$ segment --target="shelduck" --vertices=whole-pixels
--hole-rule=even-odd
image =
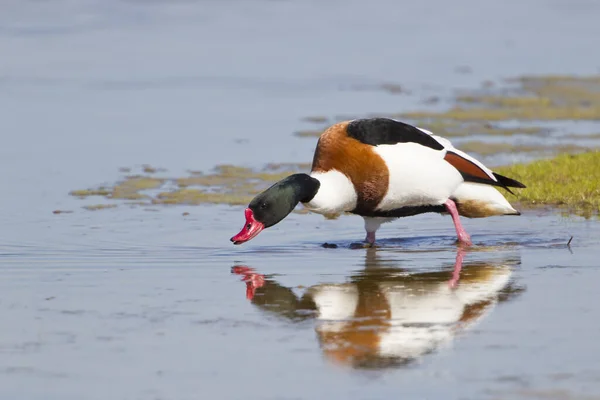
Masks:
[[[291,175],[273,185],[255,197],[245,210],[246,223],[240,232],[230,239],[235,245],[247,242],[264,230],[279,223],[300,203],[313,212],[327,215],[347,212],[363,217],[366,234],[365,243],[375,244],[376,232],[382,224],[399,218],[431,212],[451,215],[459,243],[470,246],[472,240],[461,224],[459,215],[470,218],[477,218],[504,215],[520,215],[495,187],[501,187],[512,193],[509,188],[526,188],[522,183],[494,172],[473,157],[457,149],[446,139],[435,135],[429,131],[389,118],[369,118],[341,122],[328,127],[320,136],[314,154],[310,174],[300,173]]]

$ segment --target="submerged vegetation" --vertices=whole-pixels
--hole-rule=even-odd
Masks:
[[[502,154],[525,155],[530,159],[566,153],[555,158],[499,168],[499,172],[527,183],[527,189],[518,191],[517,196],[522,205],[539,205],[562,206],[569,210],[585,215],[598,212],[600,206],[599,177],[600,156],[598,152],[589,152],[591,143],[600,142],[599,127],[587,133],[563,131],[556,135],[556,121],[586,120],[589,124],[600,119],[600,76],[584,77],[562,76],[526,77],[507,80],[505,87],[487,81],[478,90],[456,93],[451,100],[452,106],[446,110],[433,111],[429,110],[370,115],[366,117],[383,116],[402,120],[452,139],[457,148],[480,157],[485,162],[487,156]],[[115,184],[73,191],[69,194],[80,198],[103,197],[109,200],[122,200],[132,206],[187,204],[192,205],[211,203],[216,204],[245,205],[258,193],[291,173],[308,172],[310,164],[267,164],[260,171],[233,165],[220,165],[209,172],[190,171],[187,177],[163,177],[165,170],[145,164],[135,169],[127,167],[119,169],[125,176]],[[302,123],[310,125],[294,133],[299,137],[316,138],[332,123],[359,117],[346,115],[332,116],[317,115],[303,118]],[[398,84],[383,84],[379,89],[392,93],[409,93]],[[83,206],[90,210],[114,208],[116,203]],[[429,105],[441,102],[438,96],[424,100],[424,104]],[[296,212],[307,212],[301,208]]]
[[[600,212],[600,151],[577,154],[563,154],[551,159],[538,160],[527,164],[517,164],[497,169],[499,173],[509,176],[523,182],[527,182],[527,188],[516,192],[518,199],[523,205],[541,206],[558,206],[580,215],[587,216]]]
[[[512,121],[535,122],[550,122],[564,120],[583,120],[594,121],[600,119],[600,76],[525,76],[506,80],[508,87],[500,88],[490,82],[484,82],[481,89],[457,93],[450,100],[453,106],[444,111],[419,110],[376,115],[404,120],[444,136],[452,137],[476,135],[499,135],[506,136],[518,134],[537,134],[542,131],[542,127],[528,127],[518,126],[512,129],[508,129],[502,126],[503,122]],[[305,137],[318,136],[321,130],[312,129],[298,132],[297,136]],[[323,117],[307,117],[303,121],[330,123],[330,120]],[[356,116],[340,116],[331,119],[335,121],[357,118]],[[432,104],[429,99],[423,103]]]
[[[551,155],[568,152],[576,152],[587,151],[587,147],[573,144],[545,145],[534,145],[507,143],[491,143],[483,141],[474,140],[474,141],[463,142],[457,147],[462,151],[469,153],[475,153],[481,156],[489,156],[500,153],[527,153],[545,155]]]
[[[508,80],[515,87],[499,91],[491,91],[487,88],[473,93],[459,94],[455,99],[455,106],[445,111],[440,112],[422,111],[399,113],[398,117],[415,120],[428,120],[426,119],[457,121],[503,121],[510,120],[533,121],[576,120],[595,120],[600,119],[600,76],[587,77],[565,76],[527,76]]]
[[[110,187],[102,187],[71,191],[70,195],[82,198],[100,196],[108,199],[133,200],[126,203],[132,206],[164,205],[179,204],[194,205],[210,203],[216,204],[245,205],[258,193],[274,183],[293,173],[308,170],[311,165],[302,163],[298,164],[286,163],[266,165],[260,172],[248,168],[230,165],[219,165],[211,172],[206,174],[196,171],[191,171],[188,177],[159,178],[145,175],[128,175]],[[96,204],[83,207],[89,210],[96,210],[116,207],[116,204]],[[132,168],[123,168],[120,170],[130,172]],[[150,173],[145,166],[143,172]]]

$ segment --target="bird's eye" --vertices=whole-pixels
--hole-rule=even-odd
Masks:
[[[267,204],[266,203],[262,203],[260,206],[261,209],[265,209],[267,208]]]
[[[251,225],[249,222],[246,226],[246,229],[249,230],[251,229]]]

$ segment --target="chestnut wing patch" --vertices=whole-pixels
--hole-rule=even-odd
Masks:
[[[405,123],[385,118],[370,118],[368,119],[361,119],[355,120],[349,123],[346,128],[347,135],[365,144],[374,146],[381,145],[393,145],[399,143],[415,143],[437,150],[443,150],[444,146],[428,134],[415,127]]]
[[[509,188],[510,187],[525,188],[525,185],[513,179],[492,172],[491,176],[483,169],[475,163],[451,151],[447,151],[444,159],[458,170],[461,174],[466,182],[482,183],[501,187],[507,190],[508,192],[513,193]]]
[[[447,162],[454,166],[461,174],[466,175],[484,180],[489,180],[495,182],[497,181],[488,175],[485,171],[476,164],[469,160],[451,151],[447,151],[447,152],[444,158]]]

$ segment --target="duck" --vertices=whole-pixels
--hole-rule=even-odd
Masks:
[[[496,188],[502,188],[514,195],[510,188],[527,188],[523,183],[495,172],[474,157],[454,147],[450,141],[429,131],[395,119],[376,117],[343,121],[329,126],[320,135],[315,149],[310,172],[293,174],[279,181],[255,196],[244,210],[245,223],[241,231],[230,239],[233,244],[240,245],[256,237],[260,232],[279,223],[301,203],[309,211],[327,216],[348,213],[364,218],[365,244],[372,247],[376,242],[376,233],[382,224],[401,218],[427,213],[436,213],[451,216],[459,245],[472,246],[471,237],[462,225],[460,217],[477,218],[520,214]]]

